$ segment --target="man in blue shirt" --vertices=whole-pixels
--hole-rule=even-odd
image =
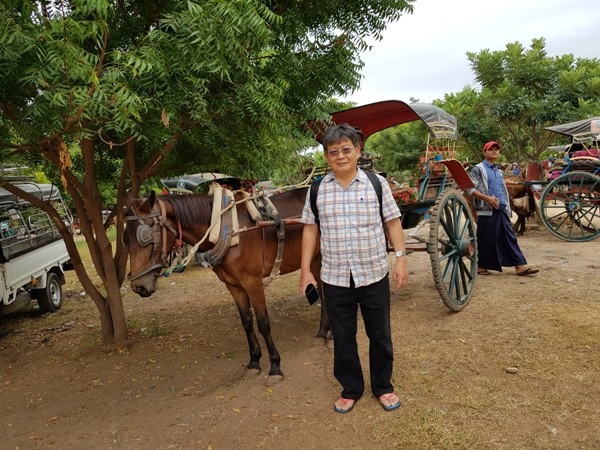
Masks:
[[[477,214],[478,271],[478,275],[490,275],[489,270],[502,271],[502,267],[514,267],[517,275],[531,275],[540,271],[527,266],[527,261],[520,248],[510,220],[512,213],[509,200],[509,196],[501,171],[495,163],[500,155],[500,146],[497,142],[491,141],[484,144],[483,151],[484,161],[476,165],[469,175],[475,186],[467,192],[473,197],[473,204]]]

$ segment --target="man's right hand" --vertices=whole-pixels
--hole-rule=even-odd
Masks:
[[[494,196],[488,196],[487,202],[489,206],[493,208],[494,209],[498,209],[499,207],[499,199]]]
[[[318,284],[314,276],[311,271],[306,271],[308,272],[301,272],[301,275],[299,285],[299,292],[304,295],[305,293],[306,288],[309,284],[313,284],[315,286],[319,285]]]

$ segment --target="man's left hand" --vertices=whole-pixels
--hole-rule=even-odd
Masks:
[[[407,285],[409,277],[407,266],[407,256],[402,256],[395,261],[392,273],[392,279],[395,287],[399,289]]]

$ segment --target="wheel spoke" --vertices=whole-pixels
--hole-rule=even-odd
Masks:
[[[600,177],[584,172],[570,172],[558,178],[548,185],[541,197],[541,204],[542,220],[550,232],[559,238],[571,241],[587,241],[600,236]]]
[[[449,190],[440,197],[430,212],[430,257],[436,286],[444,303],[453,311],[459,311],[463,309],[471,298],[475,280],[476,264],[476,246],[474,222],[467,204],[460,192],[455,190]]]

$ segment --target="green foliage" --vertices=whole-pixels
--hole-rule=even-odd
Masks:
[[[517,161],[538,160],[547,147],[558,139],[556,135],[544,130],[545,127],[589,117],[600,114],[600,60],[596,58],[591,59],[577,58],[570,54],[554,57],[547,56],[544,38],[534,39],[528,49],[518,42],[507,44],[504,51],[483,50],[478,53],[468,51],[467,55],[481,89],[477,94],[470,87],[455,95],[446,96],[443,105],[448,112],[457,115],[461,135],[470,148],[480,148],[486,140],[502,141],[503,155],[509,160]]]
[[[4,106],[0,129],[0,142],[25,149],[33,149],[48,136],[58,135],[69,144],[74,173],[84,178],[84,161],[76,145],[83,137],[95,140],[94,164],[103,204],[113,204],[116,194],[110,195],[124,155],[124,144],[132,138],[136,138],[136,167],[141,167],[178,131],[184,132],[173,151],[164,157],[158,173],[163,176],[199,171],[216,170],[242,176],[267,177],[274,169],[285,170],[299,149],[312,143],[302,124],[309,118],[321,116],[332,107],[329,99],[359,87],[360,51],[367,48],[366,38],[380,38],[386,23],[413,9],[409,1],[304,2],[243,0],[176,1],[164,0],[158,2],[95,0],[81,0],[74,2],[16,2],[0,4],[0,70],[0,99]]]
[[[439,102],[438,106],[457,117],[459,133],[459,140],[457,144],[457,159],[461,161],[479,162],[481,159],[481,150],[483,143],[492,140],[496,140],[500,139],[502,129],[499,122],[489,114],[486,114],[486,108],[484,104],[480,99],[480,94],[472,88],[468,87],[457,93],[446,94],[443,101]]]
[[[358,87],[360,66],[359,52],[366,48],[366,37],[378,37],[388,21],[397,19],[403,11],[411,12],[410,2],[396,0],[360,2],[304,2],[241,0],[222,1],[156,2],[93,0],[81,0],[76,2],[21,2],[1,6],[0,65],[4,75],[0,83],[1,101],[12,105],[10,120],[1,123],[0,134],[5,142],[10,127],[15,127],[21,145],[37,143],[46,136],[60,134],[67,140],[77,141],[84,137],[98,137],[112,150],[132,136],[152,143],[136,155],[141,164],[178,129],[190,130],[196,148],[184,147],[195,154],[199,165],[214,166],[242,160],[245,167],[260,166],[259,157],[266,157],[268,168],[273,159],[293,150],[268,148],[280,136],[301,137],[300,124],[307,118],[320,114],[327,99],[334,95],[342,95]],[[205,156],[200,146],[219,149]],[[189,162],[190,156],[181,146],[182,159]],[[74,119],[73,123],[65,127],[65,118]]]
[[[34,179],[35,183],[43,184],[47,184],[51,183],[47,176],[44,172],[40,171],[34,171]]]
[[[400,125],[384,130],[370,137],[365,146],[366,151],[377,155],[376,168],[379,171],[387,172],[388,176],[395,176],[399,182],[408,181],[418,175],[420,171],[419,162],[420,155],[424,154],[427,146],[427,140],[428,130],[425,124],[419,121],[409,123]]]
[[[380,37],[386,23],[412,10],[412,0],[293,1],[287,0],[7,0],[0,5],[0,160],[16,157],[48,173],[48,178],[65,186],[73,200],[96,267],[105,282],[124,278],[123,258],[119,258],[120,270],[112,256],[120,257],[121,243],[117,239],[115,255],[108,255],[105,230],[99,228],[102,207],[115,205],[128,187],[147,189],[159,186],[160,177],[212,170],[252,178],[267,178],[277,171],[291,178],[300,150],[313,144],[304,122],[324,114],[331,97],[344,95],[358,88],[361,68],[360,52],[367,48],[367,39]],[[118,298],[108,302],[88,279],[87,289],[99,306],[105,320],[113,320],[101,328],[123,339],[126,333]]]

